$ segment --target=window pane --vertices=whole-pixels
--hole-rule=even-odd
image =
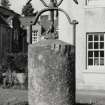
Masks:
[[[88,42],[88,47],[89,49],[93,49],[93,43],[91,41],[89,44]]]
[[[99,59],[98,58],[94,58],[94,65],[99,65]]]
[[[98,42],[95,42],[94,45],[94,49],[98,49]]]
[[[100,58],[100,65],[104,65],[104,58]]]
[[[98,35],[94,35],[94,41],[98,41]]]
[[[104,49],[104,42],[100,42],[100,49]]]
[[[88,51],[88,57],[93,57],[93,51]]]
[[[100,57],[104,57],[104,51],[100,51]]]
[[[88,61],[88,65],[93,65],[93,59],[90,59],[89,57]]]
[[[99,51],[94,51],[94,57],[99,57]]]
[[[88,35],[88,41],[93,41],[93,36],[92,35]]]
[[[104,35],[100,35],[100,41],[104,41]]]

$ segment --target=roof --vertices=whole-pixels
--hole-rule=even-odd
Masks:
[[[1,16],[0,17],[0,24],[4,25],[9,26],[6,20]]]
[[[31,16],[29,17],[21,17],[19,18],[22,26],[26,27],[27,26],[34,24],[35,18],[35,16]]]
[[[11,16],[15,16],[13,15],[21,16],[19,14],[10,9],[8,9],[2,6],[0,6],[0,13],[1,15],[6,17]]]
[[[25,27],[30,25],[34,24],[35,18],[35,16],[30,16],[28,17],[20,17],[20,19],[21,25]],[[48,15],[42,15],[40,19],[40,24],[46,31],[48,29],[51,23],[50,19],[49,21],[48,19]],[[54,26],[57,27],[58,25],[58,19],[56,19],[55,22]]]

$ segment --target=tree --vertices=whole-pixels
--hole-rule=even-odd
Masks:
[[[10,5],[11,7],[9,0],[1,0],[1,5],[4,7],[9,9]]]
[[[31,3],[30,2],[26,4],[22,9],[22,14],[25,16],[33,16],[34,14],[34,8],[33,8]]]
[[[77,4],[78,4],[78,0],[72,0]]]

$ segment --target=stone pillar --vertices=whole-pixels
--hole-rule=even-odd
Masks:
[[[44,41],[41,41],[35,44],[29,45],[28,60],[29,79],[29,95],[28,93],[29,99],[29,105],[75,105],[75,73],[74,54],[74,47],[70,45],[59,40],[48,40]]]

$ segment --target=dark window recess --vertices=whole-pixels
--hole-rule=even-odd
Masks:
[[[93,65],[93,59],[88,59],[88,65]]]
[[[104,49],[104,42],[100,42],[100,49]]]
[[[104,41],[104,35],[100,35],[100,41]]]
[[[100,51],[100,57],[104,57],[104,51]]]
[[[95,42],[94,45],[94,49],[98,49],[98,42]]]
[[[93,43],[91,42],[89,43],[88,44],[88,49],[93,49]]]
[[[88,41],[93,41],[93,37],[94,36],[90,35],[89,34]]]
[[[94,41],[98,41],[98,35],[94,35]]]
[[[99,51],[94,51],[94,57],[99,57]]]
[[[93,51],[88,51],[88,57],[93,57]]]

